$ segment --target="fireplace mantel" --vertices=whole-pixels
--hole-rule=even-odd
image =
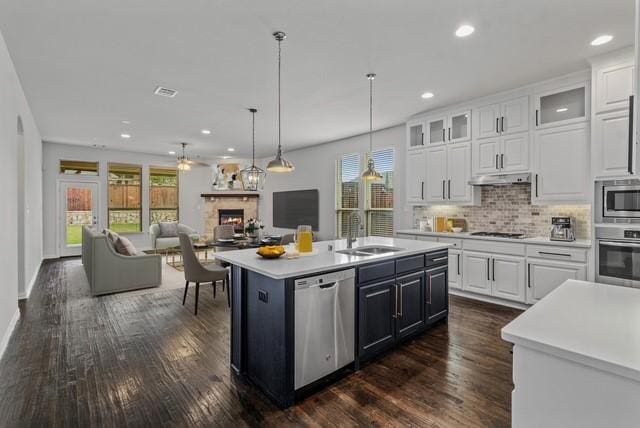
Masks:
[[[220,192],[205,193],[201,194],[201,197],[206,198],[215,198],[230,197],[234,198],[243,197],[252,197],[259,198],[260,194],[258,192],[246,191],[218,191]]]

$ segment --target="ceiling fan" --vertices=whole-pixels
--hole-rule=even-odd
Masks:
[[[182,152],[180,156],[177,157],[177,169],[181,171],[189,171],[193,165],[210,166],[209,164],[199,161],[195,161],[190,159],[186,154],[186,147],[190,143],[182,142],[180,144],[182,148]]]

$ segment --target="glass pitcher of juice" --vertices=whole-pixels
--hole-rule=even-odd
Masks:
[[[307,253],[313,251],[313,247],[312,243],[313,235],[311,226],[307,225],[299,225],[297,229],[296,238],[296,242],[298,251],[302,253]]]

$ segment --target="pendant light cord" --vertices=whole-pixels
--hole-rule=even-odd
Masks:
[[[281,46],[282,38],[278,38],[278,97],[278,153],[281,153]]]
[[[372,75],[369,79],[370,85],[370,130],[369,134],[370,146],[370,156],[373,156],[372,151],[373,151],[372,140],[372,107],[373,93],[372,95],[373,89],[373,77]]]
[[[255,167],[255,114],[256,110],[255,109],[251,109],[252,117],[252,167]]]

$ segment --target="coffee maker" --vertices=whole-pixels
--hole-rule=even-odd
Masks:
[[[575,241],[575,218],[571,217],[552,217],[551,221],[552,225],[550,236],[550,240],[555,241]]]

